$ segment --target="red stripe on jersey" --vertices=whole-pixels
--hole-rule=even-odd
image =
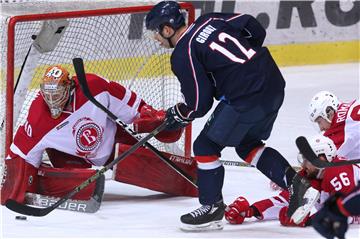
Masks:
[[[115,82],[110,82],[109,92],[114,96],[120,99],[121,100],[123,99],[126,93],[126,88],[119,84]]]
[[[131,96],[127,104],[131,107],[133,106],[137,97],[137,95],[133,92],[131,92]]]
[[[191,48],[191,44],[194,37],[198,32],[201,29],[209,22],[213,19],[211,18],[205,22],[197,29],[195,31],[191,37],[189,41],[188,48],[188,54],[190,62],[191,67],[192,69],[192,73],[194,81],[196,98],[195,103],[194,110],[195,112],[198,108],[199,100],[199,89],[197,81],[197,77],[196,72],[192,58]],[[186,116],[188,117],[194,111],[192,111]]]
[[[337,205],[340,212],[344,215],[348,217],[352,215],[344,208],[344,207],[343,203],[341,199],[338,199],[336,202]]]

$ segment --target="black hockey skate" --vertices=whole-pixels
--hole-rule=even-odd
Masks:
[[[308,180],[298,174],[296,174],[293,180],[293,184],[289,187],[290,197],[289,203],[288,216],[293,220],[295,224],[299,224],[306,216],[312,209],[319,198],[320,194],[319,191],[313,188]]]
[[[219,230],[223,229],[223,225],[222,220],[223,219],[226,205],[222,201],[211,205],[204,205],[197,209],[187,214],[181,216],[180,220],[182,224],[181,229],[185,231],[202,231],[215,230]]]

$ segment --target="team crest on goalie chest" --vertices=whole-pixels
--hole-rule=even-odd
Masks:
[[[83,117],[77,121],[74,125],[72,129],[72,133],[75,139],[77,146],[77,150],[76,154],[81,157],[87,158],[91,158],[95,157],[97,148],[102,141],[103,133],[103,128],[96,124],[92,119],[87,117]]]

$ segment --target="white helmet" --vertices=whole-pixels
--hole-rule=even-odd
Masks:
[[[335,112],[336,112],[340,103],[338,99],[333,93],[326,91],[320,91],[312,98],[308,110],[310,119],[313,123],[320,116],[326,120],[330,123],[331,123],[331,121],[328,117],[328,113],[327,111],[330,106]]]
[[[337,150],[335,145],[331,139],[322,135],[318,134],[309,138],[308,141],[312,149],[317,156],[324,154],[326,157],[327,161],[331,162],[335,157],[337,153]]]

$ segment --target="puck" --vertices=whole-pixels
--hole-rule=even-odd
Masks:
[[[27,220],[27,217],[25,216],[16,216],[15,219],[18,220]]]

